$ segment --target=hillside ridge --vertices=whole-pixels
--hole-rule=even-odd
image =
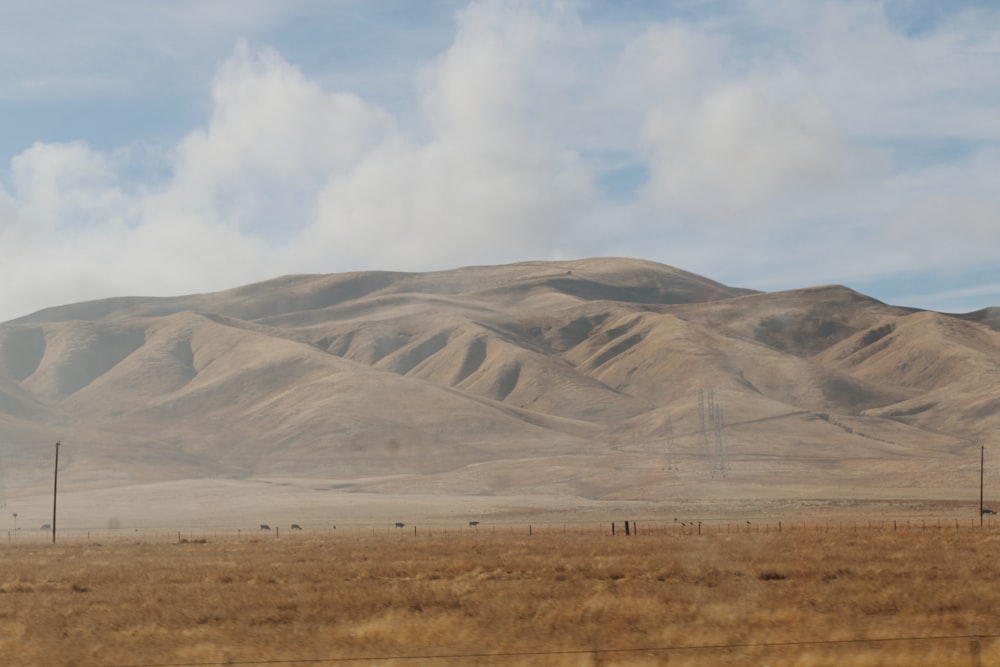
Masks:
[[[170,297],[118,297],[49,308],[0,325],[0,461],[26,467],[56,434],[77,444],[66,478],[79,484],[154,483],[202,475],[250,478],[277,476],[393,477],[377,488],[513,491],[553,490],[588,498],[620,497],[626,487],[645,497],[669,495],[670,483],[711,483],[723,474],[749,483],[800,484],[804,478],[830,484],[864,484],[895,476],[909,484],[933,484],[934,470],[947,469],[955,479],[967,473],[969,452],[1000,426],[1000,335],[993,310],[957,316],[889,305],[837,284],[767,293],[739,288],[654,262],[621,257],[466,267],[426,273],[381,271],[286,276],[218,292]],[[43,477],[32,472],[14,482],[29,488]]]

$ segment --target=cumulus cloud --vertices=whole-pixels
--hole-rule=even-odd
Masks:
[[[128,167],[81,144],[39,144],[12,160],[13,193],[4,198],[9,223],[34,228],[39,250],[34,260],[48,265],[76,252],[80,257],[63,268],[84,276],[62,297],[71,299],[133,291],[158,293],[219,288],[281,273],[366,268],[433,268],[468,261],[506,261],[555,253],[563,232],[581,210],[594,203],[588,171],[575,153],[547,140],[530,113],[532,96],[545,92],[533,71],[538,60],[562,47],[553,44],[569,14],[490,3],[470,7],[458,16],[455,44],[414,75],[423,131],[403,132],[397,118],[351,92],[326,90],[271,48],[252,49],[243,41],[218,69],[212,86],[211,113],[204,127],[194,129],[170,151],[167,178],[126,189],[120,181]],[[23,248],[30,234],[6,246]]]
[[[176,205],[208,213],[246,231],[259,233],[265,230],[284,238],[304,223],[312,209],[316,191],[329,176],[350,169],[391,131],[392,119],[351,93],[327,92],[287,62],[271,47],[255,53],[243,42],[219,71],[214,82],[212,114],[207,126],[186,136],[176,151],[173,181],[165,195]]]
[[[1000,132],[994,111],[996,90],[1000,83],[1000,68],[996,67],[1000,38],[997,7],[962,7],[962,3],[953,3],[953,8],[940,23],[919,32],[908,32],[891,23],[881,3],[827,3],[813,16],[800,18],[809,27],[804,37],[811,45],[809,57],[800,68],[831,103],[849,131],[870,138],[890,138],[941,137],[996,141]]]
[[[86,225],[105,221],[121,212],[125,199],[115,185],[116,175],[107,157],[92,150],[83,141],[64,144],[51,144],[37,143],[14,158],[11,164],[11,175],[15,196],[20,203],[20,214],[17,218],[21,224],[34,228],[36,232],[55,229],[68,218],[79,224]]]
[[[594,203],[589,174],[577,155],[544,136],[530,119],[531,97],[541,93],[529,74],[553,49],[560,16],[542,16],[531,10],[513,10],[506,4],[492,3],[469,8],[460,15],[454,45],[420,73],[421,108],[430,134],[424,141],[395,136],[344,176],[336,172],[319,195],[319,210],[302,249],[320,248],[345,262],[424,269],[456,261],[508,261],[529,256],[552,254],[576,214]]]
[[[659,260],[733,283],[765,289],[876,278],[923,265],[936,272],[996,263],[1000,207],[993,176],[1000,168],[995,96],[1000,87],[1000,33],[995,10],[956,11],[918,31],[903,29],[876,3],[731,3],[720,13],[685,12],[615,22],[601,6],[584,12],[575,4],[487,2],[470,3],[454,15],[452,40],[432,58],[411,63],[392,106],[332,84],[320,68],[303,69],[277,47],[230,40],[210,82],[204,118],[160,151],[140,142],[108,150],[80,141],[37,142],[10,158],[6,178],[0,178],[0,260],[19,287],[5,291],[0,320],[56,303],[127,293],[162,294],[218,289],[287,273],[377,268],[418,270],[538,258],[620,253]],[[224,23],[211,11],[198,34],[201,55],[211,52]],[[307,7],[259,2],[243,24],[257,28],[288,7]],[[168,27],[196,20],[192,11],[157,10]],[[97,69],[72,75],[117,78],[123,69]],[[175,46],[162,42],[146,48],[180,58]]]
[[[779,217],[801,214],[804,206],[814,207],[818,200],[828,200],[862,177],[872,163],[865,155],[877,152],[851,143],[821,99],[807,93],[787,97],[770,89],[766,83],[742,82],[720,86],[682,112],[653,110],[645,122],[643,134],[652,174],[644,193],[654,211],[697,217],[711,223],[744,225],[748,222],[776,221]]]
[[[982,179],[999,166],[992,151],[973,150],[977,157],[968,161],[954,154],[969,150],[969,141],[992,141],[999,126],[988,89],[998,90],[996,11],[988,22],[974,12],[958,13],[920,32],[907,32],[892,24],[876,3],[783,4],[766,10],[750,3],[734,18],[750,33],[767,37],[757,42],[729,24],[676,22],[648,27],[626,50],[623,60],[639,91],[632,103],[647,110],[640,134],[649,172],[632,216],[646,239],[657,239],[663,257],[721,279],[767,288],[823,282],[869,281],[903,271],[949,271],[966,261],[985,262],[1000,226],[994,210],[999,197]],[[968,236],[960,240],[956,232],[968,227]]]
[[[3,292],[4,314],[11,316],[47,305],[90,296],[97,290],[117,289],[116,280],[103,262],[107,255],[88,252],[96,246],[105,244],[110,230],[121,227],[130,212],[131,201],[118,187],[113,161],[80,142],[65,144],[36,144],[13,159],[10,170],[12,189],[8,194],[0,185],[0,264],[4,265],[7,288]]]

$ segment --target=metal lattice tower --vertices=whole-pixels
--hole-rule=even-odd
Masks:
[[[729,469],[728,460],[728,456],[723,436],[724,421],[722,405],[716,405],[714,415],[715,448],[714,467],[717,474],[723,478],[727,478]]]
[[[670,413],[668,411],[665,418],[666,453],[667,463],[667,470],[678,470],[674,440],[673,438],[672,423]]]
[[[712,463],[713,459],[713,451],[710,445],[706,421],[705,390],[699,390],[698,395],[698,408],[699,432],[702,436],[703,444],[709,471],[714,477],[714,471]],[[710,389],[709,402],[713,401],[712,400]]]
[[[699,432],[702,436],[709,472],[712,478],[727,478],[729,470],[728,457],[723,436],[724,420],[722,406],[716,404],[714,397],[714,389],[709,387],[706,403],[705,390],[699,390],[698,397]],[[710,438],[709,429],[714,434]]]

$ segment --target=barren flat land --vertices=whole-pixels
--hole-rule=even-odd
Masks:
[[[351,493],[332,489],[330,480],[295,479],[283,480],[190,480],[59,494],[57,506],[57,528],[61,534],[79,537],[83,532],[109,535],[140,532],[182,531],[186,534],[257,532],[261,522],[284,532],[293,524],[315,531],[389,529],[399,522],[424,530],[459,529],[474,520],[484,527],[510,527],[580,525],[591,527],[628,520],[659,526],[701,521],[705,525],[736,523],[818,522],[956,520],[965,526],[979,523],[978,499],[967,489],[887,489],[860,497],[831,497],[804,486],[782,489],[783,498],[767,493],[767,489],[737,484],[702,484],[680,489],[678,497],[666,500],[594,500],[562,495],[459,495],[437,494]],[[19,538],[49,541],[53,499],[51,492],[19,499]],[[996,521],[988,515],[983,524]]]

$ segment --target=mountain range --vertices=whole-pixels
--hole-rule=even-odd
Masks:
[[[1000,308],[952,315],[889,305],[839,285],[766,293],[733,287],[669,266],[634,259],[598,258],[473,267],[428,273],[372,272],[288,276],[221,292],[173,297],[111,298],[50,308],[0,325],[0,467],[7,490],[39,490],[50,484],[52,444],[61,441],[61,479],[78,490],[196,478],[330,480],[331,487],[365,491],[466,494],[559,493],[588,499],[659,498],[705,486],[792,490],[817,485],[833,490],[961,486],[978,476],[981,450],[1000,425]]]

